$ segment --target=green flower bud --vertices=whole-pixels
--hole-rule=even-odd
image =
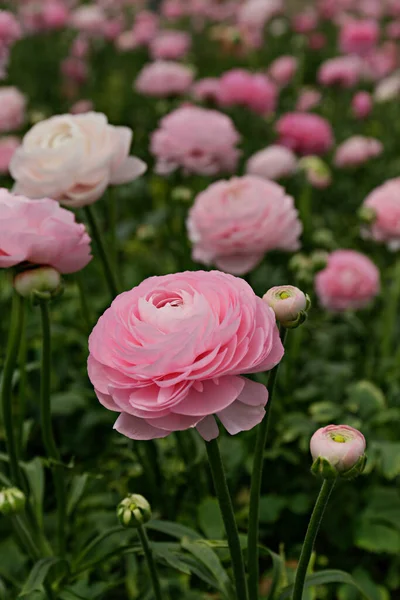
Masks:
[[[26,502],[26,497],[22,491],[15,487],[9,488],[3,488],[0,492],[0,512],[4,515],[10,516],[20,513],[24,510]]]
[[[58,271],[51,267],[45,266],[25,270],[17,274],[14,279],[14,287],[18,294],[24,297],[36,297],[47,298],[49,299],[57,295],[62,291],[61,276]]]
[[[117,516],[122,526],[129,528],[137,528],[146,523],[151,519],[151,508],[149,503],[143,496],[136,494],[131,494],[120,502],[117,508]]]
[[[365,224],[369,225],[373,224],[376,219],[376,211],[371,207],[367,206],[363,206],[359,209],[358,214],[358,216],[361,221]]]

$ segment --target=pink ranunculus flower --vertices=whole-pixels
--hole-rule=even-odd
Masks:
[[[381,103],[391,101],[395,99],[398,101],[400,98],[400,71],[399,71],[381,80],[377,85],[374,91],[374,99],[377,103]]]
[[[269,370],[279,363],[284,354],[273,312],[242,279],[216,271],[194,271],[149,278],[133,289],[118,296],[98,321],[89,339],[88,373],[99,401],[108,409],[120,413],[114,427],[120,433],[130,438],[144,440],[164,437],[174,431],[196,427],[201,436],[208,441],[217,437],[219,432],[215,415],[231,435],[254,428],[263,418],[269,393],[265,387],[240,375]]]
[[[8,48],[10,46],[15,42],[22,37],[22,30],[20,24],[14,15],[14,14],[9,11],[4,10],[0,10],[0,47],[4,47]]]
[[[328,86],[336,85],[340,87],[347,88],[354,87],[359,82],[362,72],[362,64],[357,56],[339,56],[325,61],[318,70],[317,77],[318,81],[321,85]]]
[[[220,106],[225,107],[236,105],[240,105],[245,106],[257,113],[262,114],[271,114],[275,109],[278,92],[275,84],[269,80],[267,76],[259,74],[254,74],[243,69],[234,69],[227,72],[220,78],[218,99]]]
[[[387,244],[390,250],[396,251],[400,249],[400,178],[395,178],[387,181],[382,185],[374,189],[367,197],[364,201],[363,206],[373,210],[375,217],[370,226],[363,231],[365,237],[369,237],[378,242],[382,242]]]
[[[310,33],[317,27],[318,23],[318,14],[310,7],[297,14],[293,19],[292,24],[293,30],[297,33],[305,34]]]
[[[318,106],[321,103],[322,95],[320,91],[316,89],[312,88],[301,88],[297,101],[296,106],[296,111],[301,112],[307,112]]]
[[[284,12],[284,4],[282,0],[247,0],[238,8],[238,21],[241,26],[251,29],[258,29],[262,30],[268,21],[269,21],[274,17]]]
[[[191,96],[196,100],[200,102],[205,102],[209,101],[213,102],[217,102],[219,95],[219,90],[220,84],[218,78],[211,77],[207,78],[204,78],[197,81],[192,85],[191,92]]]
[[[317,430],[312,437],[310,443],[310,450],[314,461],[320,458],[326,459],[339,475],[348,471],[357,464],[360,459],[364,457],[366,446],[366,442],[362,433],[352,427],[345,425],[329,425]]]
[[[25,119],[26,97],[15,87],[0,87],[0,132],[6,132],[19,129],[23,123]]]
[[[301,155],[307,155],[311,154],[320,155],[324,154],[329,151],[334,142],[332,129],[328,121],[318,115],[299,112],[285,113],[276,123],[276,130],[279,136],[279,144],[289,147],[295,152]]]
[[[89,71],[87,61],[70,56],[62,61],[60,66],[62,74],[69,80],[77,84],[83,84],[87,80]]]
[[[163,31],[159,31],[156,37],[150,42],[150,51],[151,57],[155,60],[159,59],[164,60],[178,60],[184,57],[189,51],[191,44],[191,40],[190,36],[187,32],[176,30],[165,30]]]
[[[157,34],[159,25],[159,18],[154,12],[143,10],[137,14],[132,30],[132,33],[138,46],[145,46],[149,44],[154,38]]]
[[[4,175],[9,173],[9,167],[11,159],[14,154],[16,150],[20,145],[21,142],[19,138],[15,136],[8,136],[0,138],[0,174]]]
[[[372,110],[373,106],[373,102],[371,94],[365,91],[359,91],[353,96],[351,106],[353,115],[358,119],[364,119],[369,116]]]
[[[275,180],[293,175],[296,172],[298,160],[292,150],[283,146],[275,145],[271,145],[257,152],[250,157],[246,165],[246,174],[253,175],[266,179]]]
[[[182,0],[163,0],[161,7],[161,13],[163,17],[167,20],[174,20],[179,19],[185,15],[185,11],[186,7]]]
[[[43,4],[42,12],[43,28],[50,30],[56,30],[65,27],[69,19],[69,8],[63,0],[49,0]]]
[[[72,114],[82,114],[87,113],[91,111],[93,111],[93,103],[91,100],[87,99],[81,99],[76,102],[70,107],[70,111],[68,111]]]
[[[378,81],[388,76],[396,70],[399,66],[398,45],[392,41],[387,41],[379,48],[373,50],[364,58],[363,69],[363,77],[368,80],[374,81]]]
[[[374,138],[356,135],[349,138],[339,145],[335,153],[334,162],[337,167],[346,168],[357,167],[382,154],[384,148],[382,143],[378,140]]]
[[[185,173],[192,173],[206,175],[216,175],[222,173],[231,173],[235,171],[240,153],[236,146],[241,139],[231,119],[218,111],[205,109],[193,106],[183,106],[170,113],[161,120],[159,128],[152,134],[151,143],[151,150],[157,159],[156,170],[159,174],[168,174],[181,167]]]
[[[320,50],[326,46],[327,44],[327,38],[325,34],[321,32],[312,32],[308,37],[308,46],[311,50],[316,51]]]
[[[80,207],[93,203],[101,197],[109,185],[116,185],[132,181],[144,173],[146,169],[145,163],[129,154],[133,131],[126,127],[114,127],[108,124],[106,116],[100,113],[89,112],[85,114],[75,115],[68,114],[56,116],[38,123],[24,136],[21,147],[15,152],[9,169],[16,182],[15,190],[31,198],[52,197],[69,207]]]
[[[387,24],[386,31],[387,36],[395,40],[399,40],[400,38],[400,20],[395,20],[397,21],[392,21]]]
[[[280,86],[285,86],[289,84],[292,80],[295,75],[298,68],[298,61],[296,57],[288,55],[281,56],[274,60],[268,69],[268,73],[272,79],[274,81]]]
[[[83,224],[76,223],[74,213],[63,208],[54,200],[49,199],[31,200],[26,197],[12,194],[7,189],[0,189],[0,268],[12,267],[25,262],[40,265],[53,267],[61,273],[72,273],[80,270],[88,264],[91,259],[90,250],[90,239]]]
[[[315,284],[317,295],[322,306],[332,311],[356,310],[366,306],[379,294],[380,284],[380,274],[378,269],[372,261],[365,255],[359,252],[351,250],[336,250],[330,254],[327,266],[316,275]]]
[[[240,276],[250,271],[261,261],[265,253],[271,250],[296,251],[300,246],[299,239],[302,229],[292,197],[288,196],[283,188],[274,182],[250,175],[225,181],[219,181],[211,185],[198,195],[189,213],[187,224],[189,237],[193,245],[192,256],[194,260],[208,265],[214,264],[220,269]]]
[[[71,15],[70,20],[71,26],[83,33],[97,36],[97,35],[101,34],[104,24],[107,20],[107,16],[100,6],[95,4],[89,4],[77,7]]]
[[[144,66],[140,72],[134,84],[135,89],[140,93],[145,95],[157,97],[165,97],[185,94],[192,85],[194,77],[194,73],[192,69],[177,62],[157,60]]]
[[[340,32],[339,41],[340,50],[346,54],[357,54],[362,56],[367,54],[377,45],[379,37],[379,24],[374,20],[348,20],[343,25]]]

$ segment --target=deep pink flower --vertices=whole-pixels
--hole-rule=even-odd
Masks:
[[[362,73],[364,78],[369,80],[376,81],[385,77],[392,73],[399,65],[398,48],[396,43],[392,41],[387,41],[379,48],[375,49],[368,54],[364,59]]]
[[[246,174],[253,175],[266,179],[275,180],[295,174],[298,161],[296,155],[287,147],[275,145],[271,145],[264,149],[257,152],[250,157],[246,165]]]
[[[323,118],[317,115],[305,113],[294,113],[285,113],[276,123],[276,130],[279,136],[279,144],[289,147],[295,152],[303,155],[314,154],[318,155],[325,154],[332,146],[334,141],[333,134],[330,124]]]
[[[63,28],[67,23],[69,19],[69,11],[68,7],[64,1],[60,0],[49,0],[43,4],[42,13],[43,28],[51,30],[55,30]]]
[[[336,166],[344,168],[355,167],[359,166],[372,159],[382,154],[384,148],[382,143],[378,140],[374,138],[358,135],[354,135],[343,142],[338,147],[335,154],[334,161]]]
[[[244,280],[216,271],[194,271],[149,278],[133,289],[118,296],[98,321],[89,339],[88,373],[99,400],[106,408],[121,413],[114,426],[117,431],[128,437],[139,440],[162,438],[174,431],[195,427],[206,440],[215,439],[219,433],[214,414],[231,435],[252,428],[262,420],[269,395],[265,387],[239,375],[269,370],[281,360],[283,352],[273,311],[257,296]]]
[[[8,136],[0,138],[0,174],[8,174],[9,170],[10,161],[16,150],[20,145],[21,142],[19,138],[15,136]]]
[[[363,206],[373,210],[375,218],[370,226],[364,230],[365,237],[370,237],[376,241],[386,243],[391,250],[396,250],[400,249],[400,178],[395,178],[387,181],[382,185],[374,189],[367,197],[364,201]]]
[[[9,11],[4,10],[0,10],[0,47],[9,47],[15,42],[22,37],[22,32],[21,27],[18,21],[14,15]]]
[[[26,97],[15,87],[0,87],[0,132],[6,132],[16,130],[20,128],[24,121],[25,117]]]
[[[174,60],[178,60],[184,57],[190,49],[191,41],[190,35],[186,32],[177,30],[166,30],[164,31],[160,31],[150,44],[150,51],[152,59]]]
[[[350,20],[345,22],[340,31],[339,43],[340,49],[343,53],[357,54],[361,56],[365,55],[373,49],[377,44],[379,37],[379,26],[377,22],[373,20]]]
[[[74,214],[60,206],[56,201],[49,199],[33,200],[20,196],[12,194],[5,189],[0,189],[0,268],[8,268],[24,262],[53,267],[61,273],[70,273],[78,271],[85,267],[91,259],[90,250],[90,239],[83,224],[76,223]]]
[[[268,114],[275,110],[278,92],[275,84],[264,75],[251,73],[242,69],[234,69],[227,72],[220,77],[219,93],[218,97],[220,105],[224,107],[236,105],[243,105],[260,114]]]
[[[298,60],[293,56],[287,55],[281,56],[274,60],[268,69],[268,73],[273,80],[280,86],[285,86],[291,82],[296,73],[298,66]]]
[[[303,34],[312,32],[317,26],[318,22],[318,15],[311,7],[294,16],[292,23],[293,30],[297,33],[301,33]]]
[[[358,82],[361,76],[363,66],[358,57],[352,56],[339,56],[325,61],[318,70],[317,77],[319,83],[325,86],[337,85],[346,88],[355,86]]]
[[[240,139],[231,119],[227,116],[215,110],[209,110],[193,106],[185,106],[175,110],[161,120],[159,128],[152,134],[151,143],[151,151],[157,157],[156,171],[161,174],[168,174],[180,167],[187,173],[194,173],[206,175],[216,175],[220,173],[230,173],[235,171],[240,153],[236,146]]]
[[[359,91],[353,96],[351,106],[353,114],[357,119],[363,119],[367,117],[371,113],[373,106],[373,102],[371,94],[365,91]]]
[[[145,65],[140,72],[134,84],[136,90],[141,94],[158,97],[165,97],[185,94],[191,86],[194,78],[194,74],[192,69],[177,62],[159,60]]]
[[[326,268],[318,273],[315,280],[316,293],[322,306],[333,311],[355,310],[365,307],[379,293],[380,285],[380,276],[378,268],[365,254],[351,250],[336,250],[330,254]]]
[[[299,239],[302,229],[292,197],[288,196],[283,188],[275,183],[253,176],[245,176],[227,181],[219,181],[211,185],[204,191],[198,195],[189,213],[187,225],[190,239],[193,244],[192,259],[207,265],[214,264],[219,268],[231,273],[241,275],[250,271],[260,262],[267,251],[278,249],[286,251],[296,251],[300,246]]]

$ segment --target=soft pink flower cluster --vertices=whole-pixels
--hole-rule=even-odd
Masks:
[[[348,168],[357,167],[367,162],[371,159],[381,155],[384,149],[382,143],[378,140],[374,138],[356,135],[349,138],[339,145],[336,151],[334,159],[335,165],[342,168]]]
[[[227,107],[237,105],[245,106],[257,113],[262,114],[267,114],[272,113],[275,109],[278,92],[276,85],[264,75],[258,74],[253,74],[243,69],[234,69],[223,74],[219,81],[218,102],[221,107]]]
[[[306,155],[311,154],[320,155],[324,154],[330,150],[334,142],[332,129],[328,121],[317,115],[299,112],[285,113],[276,123],[276,130],[279,136],[279,144],[286,146],[301,155]]]
[[[35,0],[28,0],[20,6],[19,15],[24,30],[30,33],[35,33],[52,30],[57,30],[62,28],[69,24],[70,14],[69,6],[65,0],[42,0],[40,3]]]
[[[134,84],[136,90],[142,94],[157,97],[165,97],[185,94],[192,85],[194,77],[194,73],[192,69],[177,62],[161,60],[157,60],[144,66],[140,72]]]
[[[364,230],[364,235],[373,239],[378,242],[385,242],[391,250],[400,250],[400,178],[395,178],[387,181],[382,185],[373,190],[364,201],[363,206],[372,210],[375,216],[370,226]]]
[[[329,59],[322,64],[318,72],[317,77],[319,83],[325,86],[331,86],[335,85],[346,88],[355,86],[358,82],[362,73],[362,63],[358,57],[354,56],[341,56]]]
[[[231,435],[252,428],[262,420],[268,398],[266,387],[239,375],[270,370],[282,359],[283,351],[273,311],[253,291],[245,281],[223,273],[197,271],[149,278],[133,289],[118,296],[99,320],[89,339],[88,373],[99,400],[107,408],[120,414],[114,426],[117,431],[130,438],[142,440],[164,437],[174,431],[195,427],[206,440],[217,438],[219,431],[214,414]]]

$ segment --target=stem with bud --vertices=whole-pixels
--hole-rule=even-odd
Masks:
[[[145,557],[147,562],[155,598],[157,600],[162,600],[161,588],[152,552],[150,546],[146,531],[142,524],[139,524],[137,528],[138,533],[143,549]]]

